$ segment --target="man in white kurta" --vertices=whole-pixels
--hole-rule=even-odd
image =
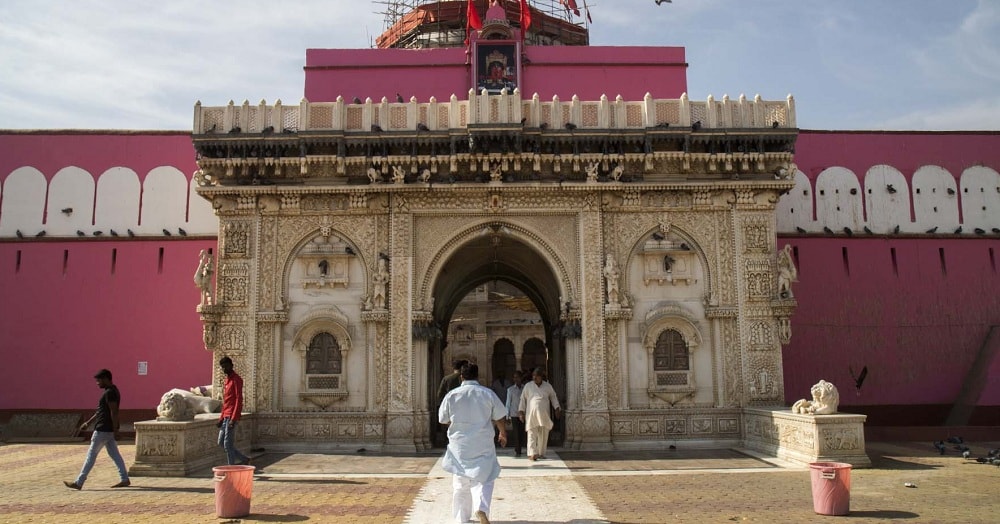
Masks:
[[[448,425],[448,444],[442,464],[443,469],[453,474],[453,515],[457,523],[467,522],[474,513],[481,524],[487,524],[495,478],[499,477],[500,469],[494,445],[494,427],[498,429],[500,446],[506,446],[506,431],[504,421],[507,411],[492,390],[478,383],[478,365],[468,364],[461,368],[462,384],[445,395],[439,409],[439,422]]]
[[[527,435],[527,452],[530,460],[543,459],[546,451],[549,432],[553,426],[553,422],[550,416],[549,406],[555,409],[556,418],[561,417],[561,408],[554,390],[550,384],[544,380],[544,373],[540,368],[536,368],[533,373],[533,381],[526,384],[522,391],[519,406],[519,417],[525,424]]]

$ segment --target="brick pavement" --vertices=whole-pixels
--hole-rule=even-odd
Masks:
[[[117,473],[109,458],[102,452],[82,492],[63,487],[62,480],[74,480],[85,457],[86,443],[74,444],[13,444],[0,446],[0,523],[79,523],[83,524],[204,523],[227,522],[215,517],[213,480],[210,470],[189,478],[134,478],[132,487],[112,490],[108,487],[117,482]],[[328,478],[319,480],[297,479],[267,480],[263,477],[255,481],[250,517],[241,520],[245,522],[290,522],[371,524],[402,522],[413,499],[425,482],[425,478]],[[128,465],[133,462],[135,445],[126,443],[119,446]]]
[[[828,522],[834,519],[813,514],[808,470],[784,469],[725,450],[688,452],[562,453],[571,475],[553,476],[543,473],[529,478],[531,492],[551,495],[549,515],[558,515],[558,504],[580,505],[581,500],[558,500],[558,493],[579,492],[610,522],[625,524],[682,522]],[[210,470],[189,478],[136,478],[132,488],[113,490],[107,487],[117,481],[115,469],[106,455],[100,456],[84,491],[67,490],[60,481],[74,479],[84,458],[87,444],[0,444],[0,523],[94,523],[228,522],[215,517],[213,487]],[[373,454],[366,456],[314,456],[313,470],[296,478],[294,465],[302,456],[264,456],[275,468],[255,481],[251,516],[242,522],[292,522],[401,523],[419,502],[417,494],[435,482],[432,455],[390,457]],[[852,471],[851,522],[996,522],[1000,496],[1000,469],[964,460],[953,451],[939,457],[929,443],[869,444],[875,468]],[[521,511],[515,519],[493,519],[497,524],[539,522]],[[128,464],[134,459],[134,445],[120,446]],[[509,477],[502,476],[497,484],[518,482],[514,463]],[[972,444],[974,451],[999,446],[995,443]],[[904,488],[903,482],[914,482],[918,488]],[[545,522],[567,522],[546,517]]]

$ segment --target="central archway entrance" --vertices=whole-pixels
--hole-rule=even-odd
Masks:
[[[474,360],[480,367],[481,383],[489,387],[498,374],[509,380],[514,369],[529,370],[536,367],[544,368],[562,404],[566,401],[566,359],[565,345],[558,329],[562,291],[551,260],[519,238],[504,224],[490,224],[452,253],[440,267],[433,286],[434,321],[441,329],[442,337],[428,344],[428,410],[431,417],[431,439],[435,446],[445,446],[444,432],[436,420],[439,399],[437,390],[442,377],[451,371],[452,362],[457,359]],[[550,444],[560,445],[566,433],[559,420],[550,437]]]

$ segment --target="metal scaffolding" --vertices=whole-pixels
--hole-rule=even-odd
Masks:
[[[461,46],[466,39],[466,12],[468,4],[467,0],[436,1],[418,0],[375,0],[374,4],[381,9],[375,12],[384,16],[385,29],[375,42],[378,48],[425,48]],[[589,30],[584,1],[580,0],[574,2],[580,9],[579,17],[560,0],[529,0],[533,15],[531,26],[525,40],[528,45],[589,45]],[[520,8],[518,0],[499,0],[508,17],[515,27],[519,26]],[[484,16],[492,0],[472,0],[480,16]]]

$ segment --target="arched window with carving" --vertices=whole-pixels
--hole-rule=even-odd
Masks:
[[[316,335],[311,340],[307,351],[306,360],[307,366],[306,373],[311,375],[316,374],[341,374],[342,370],[342,355],[338,341],[332,334],[324,332]]]
[[[654,355],[654,371],[685,371],[689,370],[689,363],[688,348],[681,334],[677,331],[673,329],[667,329],[660,333],[655,344]]]

